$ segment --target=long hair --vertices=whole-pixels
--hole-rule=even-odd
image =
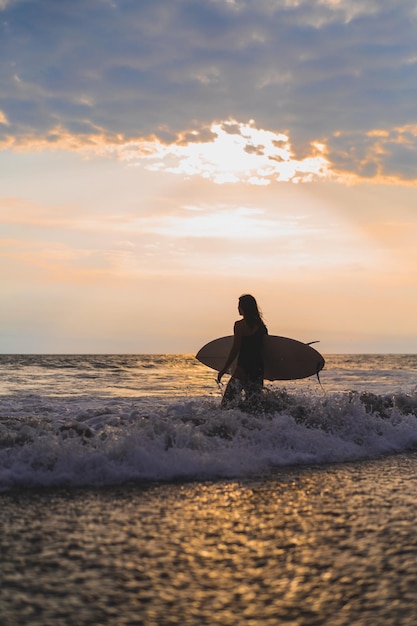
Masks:
[[[239,303],[243,316],[245,320],[248,324],[251,329],[257,324],[265,326],[262,316],[255,299],[251,294],[245,294],[239,297]]]

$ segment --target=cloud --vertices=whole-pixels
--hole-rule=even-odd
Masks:
[[[415,184],[417,180],[417,124],[409,124],[402,127],[396,127],[389,129],[376,129],[361,133],[355,132],[335,133],[329,143],[328,150],[333,156],[332,170],[347,173],[355,171],[352,164],[356,164],[356,174],[363,179],[372,179],[376,182],[398,182]]]
[[[116,0],[76,0],[72,2],[3,0],[0,30],[0,57],[5,60],[0,74],[1,112],[8,125],[0,123],[0,145],[7,148],[62,145],[64,138],[69,148],[154,139],[174,144],[179,135],[206,133],[216,121],[233,119],[244,125],[254,119],[257,128],[287,136],[298,162],[309,156],[312,143],[328,146],[328,162],[355,175],[411,180],[413,176],[408,157],[412,158],[417,142],[413,134],[405,151],[385,146],[388,158],[375,166],[368,160],[365,166],[350,156],[353,138],[357,153],[367,151],[370,133],[381,128],[390,132],[414,123],[417,97],[415,82],[417,51],[415,2],[387,0],[363,2],[351,0],[288,0],[278,3],[271,0],[209,0],[201,4],[190,0],[129,2]],[[256,148],[245,146],[246,153]]]
[[[179,195],[175,194],[173,185],[159,192],[158,206],[143,199],[133,207],[130,202],[105,211],[81,202],[68,204],[32,202],[23,198],[0,198],[0,217],[2,224],[2,266],[8,281],[13,282],[17,276],[30,284],[85,284],[97,282],[113,285],[120,281],[132,281],[168,275],[174,278],[194,275],[207,276],[220,275],[254,277],[265,274],[298,277],[305,272],[330,267],[352,267],[354,272],[359,267],[376,267],[373,249],[364,246],[361,234],[344,222],[342,229],[337,218],[326,213],[324,201],[315,202],[313,195],[306,199],[300,185],[281,185],[279,193],[275,182],[269,187],[252,188],[248,184],[234,189],[221,189],[206,182],[198,185],[199,195],[195,196],[193,182],[189,180],[185,189],[182,183]],[[123,198],[127,190],[124,186]]]
[[[174,143],[165,145],[156,139],[152,142],[147,142],[144,150],[145,142],[133,143],[115,148],[119,158],[134,162],[142,160],[150,162],[149,169],[156,171],[163,171],[190,176],[198,175],[220,184],[243,182],[255,185],[268,185],[272,180],[283,181],[303,182],[331,176],[326,159],[321,152],[321,145],[312,146],[310,155],[300,161],[294,158],[287,136],[256,128],[253,120],[248,124],[242,124],[234,120],[211,125],[209,141],[197,141],[192,138],[187,142],[181,139]]]

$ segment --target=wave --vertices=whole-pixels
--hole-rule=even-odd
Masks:
[[[218,399],[197,397],[169,400],[150,398],[54,398],[32,394],[17,397],[12,395],[1,397],[0,417],[0,491],[7,491],[17,488],[80,486],[102,486],[147,481],[208,480],[264,475],[274,467],[298,464],[320,464],[360,460],[415,449],[417,445],[417,393],[379,395],[367,392],[323,394],[311,391],[290,393],[283,389],[269,392],[260,407],[241,406],[226,410],[220,410]]]

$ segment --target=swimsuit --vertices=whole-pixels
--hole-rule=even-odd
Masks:
[[[262,349],[264,336],[268,333],[266,328],[262,323],[257,330],[250,335],[243,336],[242,338],[240,351],[238,356],[237,365],[245,372],[246,378],[245,382],[258,385],[263,386],[264,367]]]

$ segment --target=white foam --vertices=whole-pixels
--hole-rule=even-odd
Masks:
[[[20,486],[107,485],[127,482],[250,476],[269,471],[272,467],[282,465],[338,462],[369,458],[382,454],[405,451],[417,445],[417,394],[384,395],[351,393],[324,394],[316,390],[271,394],[267,413],[249,414],[237,408],[226,411],[220,409],[218,399],[182,397],[171,401],[166,398],[123,397],[118,399],[98,396],[65,398],[26,394],[0,397],[0,490],[6,490]]]

